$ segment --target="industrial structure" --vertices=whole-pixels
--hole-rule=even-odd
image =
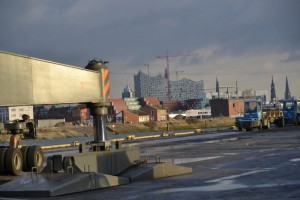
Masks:
[[[87,149],[85,142],[81,143],[78,153],[48,156],[46,166],[44,167],[42,148],[38,146],[24,147],[22,151],[18,148],[15,134],[12,134],[10,146],[4,146],[0,148],[0,168],[2,173],[8,173],[14,175],[19,175],[23,169],[32,172],[0,186],[1,196],[55,196],[127,184],[134,181],[153,179],[191,173],[191,168],[160,162],[150,163],[146,160],[141,160],[138,147],[122,148],[117,142],[114,147],[107,138],[106,129],[106,119],[110,97],[110,83],[108,69],[105,61],[91,60],[85,69],[35,58],[0,51],[0,85],[1,89],[0,106],[39,105],[74,103],[86,104],[93,116],[94,138]]]

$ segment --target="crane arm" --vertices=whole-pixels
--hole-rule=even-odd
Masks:
[[[13,106],[26,105],[49,104],[78,103],[98,103],[103,101],[101,85],[101,74],[98,72],[63,64],[11,53],[0,51],[0,106]]]

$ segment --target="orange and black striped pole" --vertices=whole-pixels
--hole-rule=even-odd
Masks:
[[[110,90],[109,71],[108,67],[104,64],[108,63],[101,60],[99,61],[95,60],[91,60],[86,67],[86,69],[94,70],[99,72],[100,96],[100,101],[97,103],[92,103],[88,104],[88,106],[90,110],[91,115],[93,116],[94,138],[94,142],[93,151],[101,151],[107,149],[110,145],[108,141],[106,141],[106,117],[108,113],[108,111],[107,107],[109,106],[110,102]]]
[[[102,89],[102,99],[108,101],[110,100],[110,88],[109,73],[109,69],[105,66],[107,68],[101,68],[100,74],[101,72],[102,76],[102,85],[101,83],[102,87],[101,87]]]

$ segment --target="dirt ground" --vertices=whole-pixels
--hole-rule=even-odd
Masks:
[[[107,127],[108,134],[115,134],[138,133],[147,132],[166,131],[169,125],[169,130],[178,130],[197,129],[206,128],[225,127],[229,127],[234,125],[234,119],[223,117],[225,118],[196,119],[192,119],[180,120],[171,119],[170,121],[157,122],[135,123],[129,124],[131,123],[123,124],[108,124]],[[37,128],[37,135],[38,139],[45,139],[68,138],[76,137],[93,136],[93,127],[89,126],[73,126],[69,124],[65,124],[58,127]]]

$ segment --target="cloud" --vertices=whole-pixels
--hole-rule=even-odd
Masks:
[[[199,76],[198,78],[207,79],[206,85],[215,85],[210,83],[212,76],[237,73],[242,74],[249,74],[244,79],[254,77],[249,75],[261,76],[259,73],[287,73],[291,78],[291,84],[298,82],[289,74],[293,71],[299,72],[300,46],[300,28],[299,24],[300,14],[299,10],[300,4],[299,0],[254,0],[250,1],[230,0],[223,1],[211,0],[154,0],[150,1],[144,0],[106,0],[100,1],[96,0],[82,1],[66,0],[62,1],[56,0],[37,1],[33,0],[24,1],[20,0],[1,0],[0,5],[0,21],[2,28],[0,34],[0,49],[36,57],[79,66],[85,66],[90,59],[96,58],[110,61],[111,71],[130,71],[147,70],[144,64],[152,64],[151,73],[163,73],[167,61],[163,59],[156,59],[157,56],[165,56],[167,51],[171,55],[198,54],[197,56],[188,56],[169,59],[173,71],[185,71],[179,77],[183,77],[184,73],[199,73],[212,75],[208,77]],[[121,96],[120,92],[126,85],[127,80],[132,83],[128,74],[114,80],[115,89],[111,92],[116,96]],[[267,85],[263,79],[256,79],[262,85]],[[235,79],[227,75],[228,81]],[[255,81],[253,87],[260,86]],[[296,96],[300,97],[299,91]],[[194,80],[196,76],[191,76]]]
[[[291,52],[289,53],[287,58],[281,62],[285,63],[288,62],[293,62],[300,61],[300,51],[295,51],[297,52]]]

